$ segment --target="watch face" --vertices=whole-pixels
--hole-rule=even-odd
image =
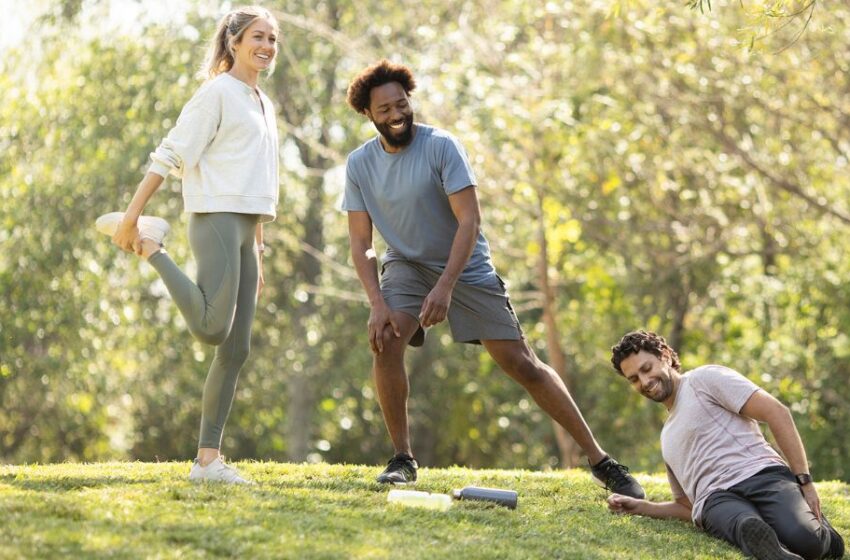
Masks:
[[[797,481],[801,486],[804,485],[808,484],[812,482],[812,480],[811,476],[807,473],[803,473],[801,474],[797,474],[795,477]]]

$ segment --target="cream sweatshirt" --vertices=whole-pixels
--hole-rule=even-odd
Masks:
[[[201,86],[184,107],[174,127],[151,155],[152,163],[148,170],[165,178],[169,173],[181,179],[185,211],[191,213],[233,212],[260,215],[261,223],[275,219],[279,185],[278,170],[278,138],[275,113],[270,100],[265,94],[228,74],[222,73]]]

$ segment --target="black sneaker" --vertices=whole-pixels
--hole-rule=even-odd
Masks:
[[[828,521],[825,516],[822,516],[822,525],[830,532],[830,547],[824,558],[835,559],[840,559],[844,556],[845,548],[843,539],[831,525]]]
[[[598,485],[605,488],[611,492],[639,499],[645,499],[645,493],[642,487],[633,476],[629,474],[629,468],[620,464],[608,455],[601,462],[596,465],[591,467],[592,479]]]
[[[415,482],[417,478],[417,474],[418,464],[413,457],[405,453],[398,453],[388,462],[388,466],[376,479],[378,483],[403,485]]]
[[[789,551],[780,543],[774,530],[763,519],[756,517],[752,517],[742,521],[739,531],[742,548],[746,547],[744,552],[750,554],[759,560],[803,560],[802,557]]]

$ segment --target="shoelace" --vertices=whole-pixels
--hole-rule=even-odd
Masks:
[[[395,456],[388,461],[388,465],[387,469],[390,470],[415,469],[414,465],[413,460],[406,457]]]
[[[238,474],[235,468],[231,467],[228,465],[223,465],[222,471],[225,472],[227,477],[232,480],[233,478],[238,476]]]
[[[611,463],[605,467],[605,474],[608,479],[614,479],[619,484],[629,484],[629,476],[628,478],[629,467],[615,463]],[[611,490],[611,484],[607,484]]]
[[[227,482],[231,482],[237,479],[242,479],[238,472],[235,468],[230,466],[224,462],[222,458],[220,471],[223,473],[223,477]]]

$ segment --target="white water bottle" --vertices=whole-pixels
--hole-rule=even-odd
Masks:
[[[396,503],[405,506],[415,507],[439,511],[447,511],[452,505],[452,499],[448,494],[430,493],[426,492],[394,489],[388,493],[387,501],[390,503]]]

